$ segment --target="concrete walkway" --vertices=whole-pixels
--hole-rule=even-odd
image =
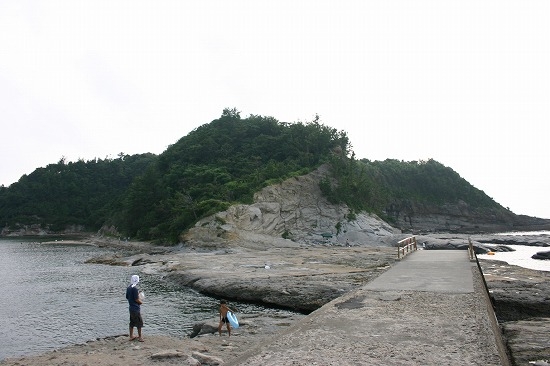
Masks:
[[[421,250],[410,254],[387,271],[361,288],[332,301],[281,333],[270,342],[256,347],[228,364],[235,365],[509,365],[491,306],[476,262],[469,260],[467,251],[455,251],[447,250],[433,251]]]

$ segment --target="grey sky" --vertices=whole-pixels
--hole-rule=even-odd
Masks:
[[[547,169],[550,104],[550,3],[546,1],[198,1],[42,1],[0,0],[0,113],[2,140],[0,147],[0,184],[8,185],[37,168],[59,161],[62,156],[71,161],[148,152],[158,153],[200,125],[219,117],[224,107],[237,107],[243,116],[254,114],[272,116],[281,121],[310,121],[317,112],[325,124],[347,132],[357,157],[378,160],[389,158],[409,161],[432,158],[457,171],[461,176],[515,213],[550,218],[549,179]]]

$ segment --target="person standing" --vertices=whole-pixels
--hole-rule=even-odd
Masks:
[[[129,306],[130,319],[129,326],[129,333],[130,341],[137,340],[143,343],[142,333],[143,321],[141,316],[140,307],[142,303],[137,285],[140,279],[138,275],[131,275],[131,284],[127,287],[126,292],[126,299],[128,300]],[[138,337],[134,336],[134,327],[137,327]]]
[[[234,313],[232,309],[228,307],[225,300],[221,300],[220,302],[219,315],[220,320],[219,322],[218,331],[220,336],[221,336],[223,324],[224,324],[225,322],[229,337],[230,335],[231,337],[231,328],[230,323],[227,317],[227,312],[230,311]]]

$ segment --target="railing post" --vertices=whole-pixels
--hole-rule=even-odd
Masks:
[[[469,255],[469,259],[472,260],[475,258],[475,253],[474,251],[472,242],[470,236],[468,239],[469,243],[468,248]]]
[[[417,250],[417,243],[416,238],[417,237],[413,236],[404,239],[398,242],[397,248],[397,252],[398,258],[399,259],[414,250]]]

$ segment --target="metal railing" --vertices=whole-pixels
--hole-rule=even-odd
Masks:
[[[417,243],[415,235],[404,239],[398,242],[397,251],[397,255],[398,259],[400,259],[411,252],[417,250]]]

